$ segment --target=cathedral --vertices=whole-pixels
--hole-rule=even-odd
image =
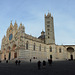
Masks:
[[[0,59],[3,60],[13,60],[17,59],[29,61],[31,58],[33,61],[42,60],[40,61],[46,60],[46,61],[51,58],[53,59],[51,60],[74,60],[75,58],[75,45],[57,45],[55,44],[54,27],[53,16],[51,16],[51,13],[46,14],[48,15],[45,14],[44,19],[45,17],[45,31],[42,31],[40,36],[38,38],[31,35],[26,34],[25,32],[25,28],[23,24],[21,22],[19,28],[17,24],[15,20],[14,26],[11,21],[9,28],[8,26],[8,28],[6,32],[6,37],[5,34],[2,40],[0,55]]]

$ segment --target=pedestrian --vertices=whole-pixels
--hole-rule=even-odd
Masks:
[[[8,63],[8,60],[6,60],[6,63]]]
[[[41,61],[39,59],[38,64],[38,69],[40,70],[41,65]]]
[[[6,61],[6,58],[5,59]]]
[[[30,62],[31,64],[31,60],[30,58]]]
[[[18,60],[16,60],[15,62],[16,66],[18,64]]]
[[[52,65],[52,58],[50,58],[49,61],[49,65]]]
[[[46,65],[46,61],[44,59],[43,63],[43,67],[44,69]]]
[[[2,62],[0,59],[0,64]]]
[[[20,65],[21,61],[19,59],[18,64],[19,65]]]

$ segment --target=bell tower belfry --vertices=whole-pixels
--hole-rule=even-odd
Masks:
[[[52,18],[51,13],[47,13],[49,14],[45,15],[45,43],[48,44],[55,44],[55,41],[54,30],[53,17]]]

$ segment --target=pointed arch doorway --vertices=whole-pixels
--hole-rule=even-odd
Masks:
[[[14,53],[14,58],[17,58],[17,52]]]
[[[11,52],[9,52],[9,61],[11,57]]]
[[[67,50],[69,54],[68,55],[70,60],[74,60],[73,59],[74,48],[70,47],[68,47]]]
[[[70,57],[72,61],[73,59],[73,55],[71,53]]]

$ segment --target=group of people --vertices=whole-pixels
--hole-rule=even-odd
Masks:
[[[6,60],[6,63],[8,63],[8,60]],[[2,62],[0,59],[0,64]]]
[[[53,64],[52,63],[52,59],[53,58],[49,59],[48,60],[49,65]]]
[[[42,65],[40,59],[37,63],[38,67],[38,69],[41,69],[41,64],[43,67],[44,69],[46,66],[46,62],[47,61],[43,60]],[[16,65],[20,65],[21,61],[20,60],[16,60],[15,63]],[[51,65],[52,65],[52,59],[48,59],[48,64]],[[6,60],[6,63],[8,63],[8,60]],[[31,64],[31,60],[30,58],[30,62]],[[1,59],[0,62],[1,64]]]
[[[38,69],[42,68],[41,67],[41,61],[39,60],[37,64],[38,64]],[[44,69],[46,66],[46,61],[44,59],[42,64],[43,66]],[[48,64],[51,65],[52,63],[52,59],[48,59]]]
[[[8,60],[6,60],[6,63],[8,63]]]
[[[16,60],[15,63],[16,65],[20,65],[21,61],[20,60]]]
[[[21,61],[20,60],[16,60],[15,63],[16,65],[20,65]],[[6,60],[6,63],[8,63],[8,60]],[[0,59],[0,64],[2,62]]]

